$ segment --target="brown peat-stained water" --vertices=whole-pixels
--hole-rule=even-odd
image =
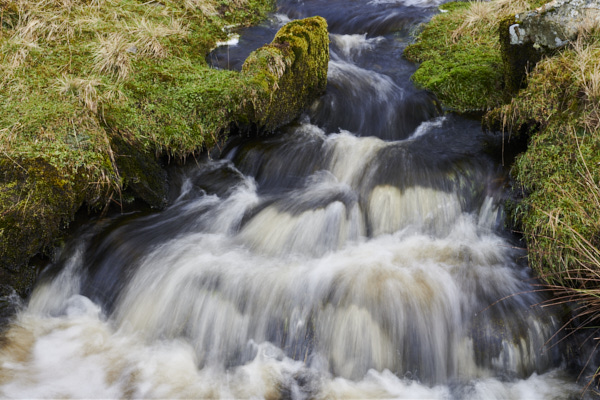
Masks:
[[[90,224],[73,237],[56,262],[48,266],[27,303],[8,330],[0,352],[0,398],[201,398],[332,399],[565,399],[582,391],[566,368],[566,342],[554,335],[562,324],[558,311],[538,306],[545,300],[524,260],[526,256],[503,226],[504,172],[484,151],[489,139],[477,122],[439,113],[430,95],[414,88],[408,79],[416,67],[401,58],[412,30],[438,10],[436,2],[413,0],[307,0],[303,2],[281,1],[272,20],[247,32],[263,38],[289,20],[318,14],[327,18],[331,33],[331,56],[327,93],[296,123],[274,136],[232,141],[218,160],[204,160],[172,174],[171,183],[177,191],[169,208],[159,213],[122,216]],[[236,63],[261,42],[244,35],[238,45],[210,55],[216,65],[240,66]]]

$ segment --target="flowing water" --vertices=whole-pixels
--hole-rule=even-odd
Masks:
[[[48,266],[30,298],[6,334],[0,354],[0,397],[14,398],[224,398],[311,399],[387,398],[452,399],[565,399],[581,390],[566,371],[565,346],[555,334],[564,315],[538,304],[545,300],[525,262],[525,254],[503,228],[504,171],[484,151],[489,140],[477,122],[439,113],[430,95],[414,88],[408,79],[416,67],[401,58],[413,28],[437,11],[437,3],[424,0],[309,0],[302,2],[282,0],[270,22],[248,31],[238,45],[212,53],[213,63],[237,68],[251,49],[263,43],[287,20],[318,14],[327,18],[331,33],[331,58],[327,91],[298,122],[273,136],[232,140],[219,159],[206,159],[171,174],[172,205],[161,213],[137,213],[98,221],[81,230],[64,249],[58,261]]]

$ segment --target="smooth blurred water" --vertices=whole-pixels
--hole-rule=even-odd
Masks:
[[[276,16],[259,29],[266,38],[288,19],[320,14],[328,19],[332,40],[327,93],[299,120],[274,136],[233,140],[218,160],[205,160],[171,175],[176,190],[171,207],[159,213],[118,217],[87,226],[65,248],[59,261],[49,267],[22,312],[7,331],[0,352],[0,396],[10,398],[250,398],[285,399],[414,398],[425,399],[564,399],[582,390],[565,370],[564,345],[555,334],[562,322],[557,310],[539,307],[545,298],[503,223],[504,171],[484,152],[488,138],[476,121],[439,113],[430,95],[414,88],[408,79],[415,67],[400,57],[413,29],[436,12],[437,2],[401,1],[281,1]],[[262,43],[241,37],[239,46],[228,51],[237,60]],[[218,61],[220,52],[209,57]]]

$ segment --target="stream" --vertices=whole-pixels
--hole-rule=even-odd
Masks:
[[[439,2],[424,0],[279,0],[276,13],[262,25],[245,30],[237,44],[219,47],[208,58],[216,68],[239,69],[248,53],[270,40],[283,23],[319,14],[328,20],[331,44],[327,91],[298,121],[269,136],[232,138],[218,159],[205,158],[170,171],[171,205],[161,212],[135,212],[89,222],[72,236],[55,262],[46,267],[29,299],[5,334],[0,353],[0,398],[216,398],[323,399],[577,399],[582,390],[566,356],[572,344],[557,334],[565,318],[564,310],[542,306],[548,298],[540,289],[517,239],[505,228],[503,203],[507,196],[507,173],[488,150],[494,136],[482,131],[478,121],[440,112],[432,95],[415,88],[409,78],[417,67],[401,57],[416,28],[438,11]]]

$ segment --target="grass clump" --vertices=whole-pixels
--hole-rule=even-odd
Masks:
[[[590,34],[556,56],[547,58],[540,62],[529,76],[527,88],[522,90],[510,103],[501,109],[504,125],[510,130],[516,132],[534,128],[535,132],[531,136],[528,150],[517,159],[513,168],[514,175],[528,195],[516,211],[516,218],[521,222],[530,250],[530,264],[552,283],[577,286],[579,282],[577,272],[580,263],[579,252],[573,250],[580,236],[595,246],[600,245],[600,204],[598,195],[600,180],[600,100],[597,83],[599,78],[600,38],[597,34]]]
[[[598,394],[600,371],[597,367],[598,325],[600,317],[600,207],[600,96],[598,84],[600,76],[600,29],[592,27],[587,31],[581,32],[578,41],[555,56],[542,60],[529,75],[527,88],[521,90],[513,100],[499,110],[505,128],[512,132],[530,132],[529,148],[516,159],[512,172],[526,195],[514,212],[514,217],[520,225],[528,244],[530,265],[541,275],[555,295],[548,304],[574,304],[574,317],[562,328],[569,333],[587,336],[589,356],[580,377],[588,382],[586,389]]]
[[[155,1],[123,0],[0,0],[0,265],[5,283],[15,285],[25,261],[42,249],[52,245],[59,232],[71,219],[76,209],[84,202],[91,208],[102,207],[111,199],[118,199],[122,190],[129,187],[150,204],[160,207],[165,201],[158,182],[165,180],[158,155],[183,157],[198,152],[223,140],[233,112],[241,99],[241,78],[228,71],[215,71],[206,64],[205,56],[217,41],[226,39],[225,27],[249,25],[260,21],[272,7],[272,0],[159,0]]]
[[[444,4],[439,8],[443,11],[434,17],[418,36],[416,43],[408,46],[404,54],[410,60],[421,64],[412,78],[416,85],[432,91],[446,108],[460,112],[489,110],[502,104],[506,99],[503,62],[501,54],[498,29],[500,21],[509,15],[538,6],[541,2],[521,0],[516,1],[503,0],[458,2]]]
[[[511,172],[524,198],[511,210],[515,222],[522,231],[528,246],[529,265],[546,281],[544,287],[556,292],[548,304],[575,303],[574,316],[565,326],[571,333],[586,331],[592,343],[585,379],[590,383],[585,389],[599,388],[600,370],[597,366],[598,323],[600,314],[600,28],[592,24],[583,27],[576,42],[544,58],[527,74],[527,87],[522,87],[521,82],[502,75],[503,71],[500,53],[498,29],[514,20],[514,14],[540,6],[542,2],[496,0],[487,2],[450,3],[441,7],[450,11],[436,16],[420,35],[417,42],[407,48],[407,57],[422,63],[413,79],[417,84],[433,91],[449,108],[460,111],[470,109],[491,109],[484,118],[489,125],[500,126],[511,136],[527,134],[529,148],[515,159]]]

